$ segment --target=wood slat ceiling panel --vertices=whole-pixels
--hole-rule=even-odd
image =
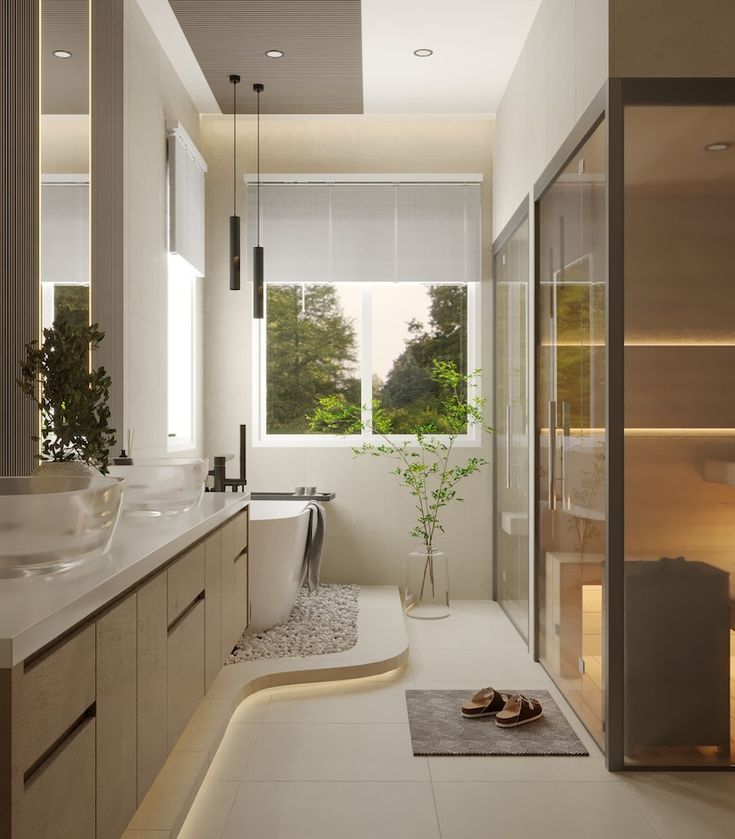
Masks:
[[[232,87],[227,79],[231,73],[240,73],[243,82],[238,91],[238,113],[254,113],[256,106],[252,83],[261,82],[266,86],[261,98],[262,113],[359,113],[363,112],[361,25],[360,0],[171,0],[171,5],[223,112],[232,114]],[[282,59],[269,59],[264,55],[267,49],[280,49],[286,54]]]
[[[42,0],[42,114],[83,114],[88,112],[89,72],[89,0]],[[58,59],[53,54],[53,50],[64,49],[73,53],[70,59]]]

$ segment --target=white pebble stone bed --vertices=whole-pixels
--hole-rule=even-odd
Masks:
[[[357,642],[357,630],[359,585],[322,584],[312,595],[305,586],[301,591],[287,623],[256,633],[244,634],[231,654],[225,664],[269,658],[304,657],[341,652],[352,648]]]

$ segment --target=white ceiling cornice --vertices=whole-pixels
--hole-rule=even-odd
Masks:
[[[181,80],[199,114],[221,114],[221,110],[170,5],[168,0],[136,0],[168,58]]]

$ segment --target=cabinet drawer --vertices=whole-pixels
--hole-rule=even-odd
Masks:
[[[169,626],[184,612],[205,588],[205,544],[201,543],[175,561],[168,569],[168,622]]]
[[[234,551],[236,556],[248,548],[248,515],[247,511],[243,511],[232,520],[234,535]]]
[[[95,839],[95,718],[88,718],[42,763],[28,780],[18,799],[17,812],[13,820],[13,838],[19,839]]]
[[[234,644],[238,641],[248,625],[248,611],[247,607],[248,599],[248,553],[243,553],[236,557],[233,564],[233,628]]]
[[[203,599],[195,602],[193,606],[168,634],[168,747],[172,748],[199,704],[204,695],[204,632],[205,604]]]
[[[222,667],[223,661],[221,654],[221,538],[220,533],[216,532],[205,541],[206,568],[205,623],[205,692],[209,688]]]
[[[95,699],[95,626],[91,625],[76,633],[29,664],[21,675],[14,690],[14,705],[16,740],[18,763],[24,772],[91,706]]]
[[[164,763],[168,754],[167,721],[167,585],[166,572],[162,571],[138,589],[137,644],[138,741],[137,761],[138,765],[138,804],[142,800]]]

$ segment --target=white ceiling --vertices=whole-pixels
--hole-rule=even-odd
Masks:
[[[364,113],[495,113],[542,0],[362,0],[363,72]],[[415,58],[413,50],[430,47],[435,53],[429,58]]]

